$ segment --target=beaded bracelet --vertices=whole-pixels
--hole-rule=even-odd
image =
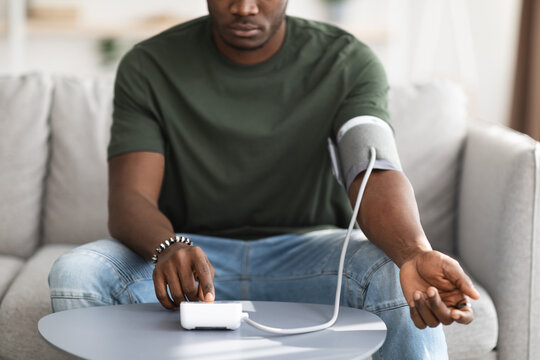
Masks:
[[[154,265],[157,264],[158,259],[158,255],[162,253],[164,250],[170,246],[175,243],[182,243],[186,244],[190,246],[194,246],[193,245],[192,241],[188,238],[181,236],[176,235],[175,237],[172,237],[160,244],[158,248],[156,248],[156,252],[157,253],[152,256],[152,261]]]

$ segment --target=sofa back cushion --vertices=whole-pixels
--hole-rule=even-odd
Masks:
[[[54,79],[54,95],[52,103],[50,123],[51,129],[51,157],[44,201],[44,243],[69,243],[80,244],[108,236],[107,227],[107,159],[106,151],[109,139],[112,109],[112,80],[107,79],[58,77]]]
[[[46,174],[46,166],[48,154],[48,139],[49,133],[48,120],[52,91],[52,81],[48,77],[35,75],[25,76],[6,76],[0,77],[0,254],[12,255],[26,257],[32,254],[39,241],[40,220],[44,178]]]
[[[418,86],[394,87],[390,94],[390,108],[396,135],[396,139],[404,170],[412,184],[419,207],[420,217],[427,236],[434,248],[446,253],[455,253],[455,231],[458,181],[462,150],[466,134],[466,100],[462,89],[455,84],[440,81]]]
[[[112,95],[112,80],[57,78],[55,82],[55,93],[51,112],[52,146],[50,173],[47,184],[44,210],[45,220],[45,243],[82,243],[107,236],[107,209],[106,205],[107,187],[106,150],[111,119]],[[430,240],[435,248],[448,253],[453,251],[457,183],[461,150],[466,132],[465,98],[459,87],[444,81],[424,85],[392,88],[390,95],[390,107],[398,145],[404,169],[414,187],[424,228]]]

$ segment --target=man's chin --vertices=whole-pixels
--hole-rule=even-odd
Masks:
[[[241,51],[256,51],[262,48],[267,44],[268,40],[262,42],[254,40],[244,39],[240,39],[233,41],[227,40],[229,39],[222,38],[225,44],[230,47],[236,50]]]
[[[238,45],[232,44],[228,44],[230,47],[240,51],[245,51],[249,52],[256,51],[264,47],[265,44],[263,42],[263,44],[256,46],[251,46],[253,47]]]

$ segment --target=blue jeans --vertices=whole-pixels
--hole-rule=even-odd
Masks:
[[[290,234],[271,237],[254,241],[244,241],[188,234],[195,244],[203,249],[216,271],[214,283],[217,300],[256,300],[302,302],[333,304],[340,252],[346,230],[322,230],[303,234]],[[378,315],[385,323],[388,329],[386,341],[379,351],[373,355],[374,359],[447,359],[447,349],[442,327],[420,330],[415,327],[409,315],[409,309],[401,291],[398,268],[383,252],[373,245],[359,231],[353,233],[347,252],[341,296],[341,305],[364,309]],[[153,265],[137,255],[116,240],[106,239],[90,243],[76,248],[59,258],[54,264],[49,276],[52,310],[57,311],[92,306],[136,303],[157,302],[152,279]]]

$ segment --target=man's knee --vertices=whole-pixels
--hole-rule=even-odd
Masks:
[[[80,284],[87,283],[89,277],[95,276],[95,265],[91,255],[90,257],[86,252],[81,252],[74,250],[76,251],[71,251],[59,257],[54,263],[49,273],[49,287],[52,289],[66,289],[80,286]]]
[[[53,311],[60,311],[79,307],[112,304],[111,291],[111,285],[115,278],[118,279],[113,268],[98,255],[86,250],[75,249],[58,258],[54,263],[49,273],[49,286]]]

